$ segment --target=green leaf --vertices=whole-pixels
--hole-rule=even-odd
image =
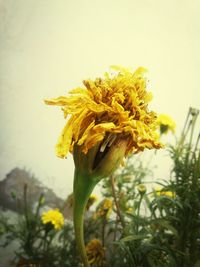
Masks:
[[[147,237],[144,235],[129,235],[131,236],[127,236],[121,239],[120,241],[125,242],[127,242],[137,240],[145,239]]]

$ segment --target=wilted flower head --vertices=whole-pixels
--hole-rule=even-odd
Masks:
[[[105,261],[105,250],[102,245],[99,239],[93,239],[88,243],[86,247],[86,251],[88,259],[89,262],[91,266],[102,267]]]
[[[64,218],[62,214],[58,209],[53,209],[55,210],[50,210],[46,212],[43,213],[41,219],[43,223],[44,224],[48,224],[48,223],[52,224],[55,229],[58,230],[62,228],[64,224]]]
[[[142,151],[146,148],[150,149],[155,148],[161,148],[162,144],[158,140],[158,136],[156,132],[156,120],[157,116],[155,112],[148,110],[148,103],[152,100],[152,95],[146,89],[146,80],[144,77],[145,69],[140,67],[134,73],[128,70],[120,67],[111,67],[116,73],[105,73],[104,78],[97,78],[93,80],[88,79],[83,81],[84,87],[72,89],[68,96],[61,96],[57,98],[49,100],[45,100],[45,104],[61,106],[64,113],[65,118],[70,116],[61,134],[56,147],[56,154],[63,159],[69,151],[73,153],[75,145],[80,146],[83,153],[86,153],[98,143],[102,153],[111,146],[117,144],[121,139],[125,139],[127,143],[125,151],[126,155],[132,152],[135,153]]]
[[[159,125],[160,129],[160,133],[163,134],[167,134],[169,130],[173,132],[174,133],[176,126],[176,125],[172,118],[169,116],[165,114],[160,114],[157,119],[157,124]]]

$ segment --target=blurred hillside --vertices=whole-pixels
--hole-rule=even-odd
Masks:
[[[26,170],[18,168],[14,168],[14,169],[10,171],[2,181],[0,181],[0,207],[4,210],[9,210],[16,211],[21,213],[23,211],[24,195],[24,189],[26,186],[27,193],[27,197],[29,206],[34,207],[41,195],[44,195],[45,202],[45,206],[48,206],[52,208],[63,208],[64,200],[55,194],[52,189],[48,188],[41,183],[36,177]]]

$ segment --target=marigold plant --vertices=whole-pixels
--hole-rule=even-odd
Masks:
[[[59,138],[56,148],[56,153],[58,157],[65,158],[69,151],[73,154],[75,166],[74,187],[74,218],[75,234],[81,257],[85,267],[90,267],[86,254],[83,236],[83,214],[88,202],[89,197],[97,183],[103,178],[107,177],[113,173],[122,162],[124,157],[131,153],[137,153],[146,149],[158,149],[164,146],[159,141],[159,136],[157,132],[158,125],[156,121],[157,117],[156,113],[148,110],[148,103],[152,100],[152,95],[147,89],[145,74],[146,70],[141,67],[134,72],[121,67],[112,67],[111,73],[105,73],[104,77],[93,80],[89,79],[83,81],[84,87],[79,87],[71,90],[67,96],[63,96],[45,101],[46,104],[51,105],[61,106],[65,118],[67,122]]]

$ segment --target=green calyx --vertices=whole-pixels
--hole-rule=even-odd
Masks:
[[[126,139],[122,139],[120,140],[110,147],[106,148],[102,153],[100,149],[101,145],[100,143],[96,144],[93,148],[89,150],[87,154],[83,153],[82,151],[82,147],[77,145],[74,146],[73,156],[74,156],[75,167],[79,172],[83,173],[88,176],[93,180],[99,181],[103,178],[107,177],[115,171],[119,166],[122,161],[123,157],[124,158],[127,146],[127,141]]]

